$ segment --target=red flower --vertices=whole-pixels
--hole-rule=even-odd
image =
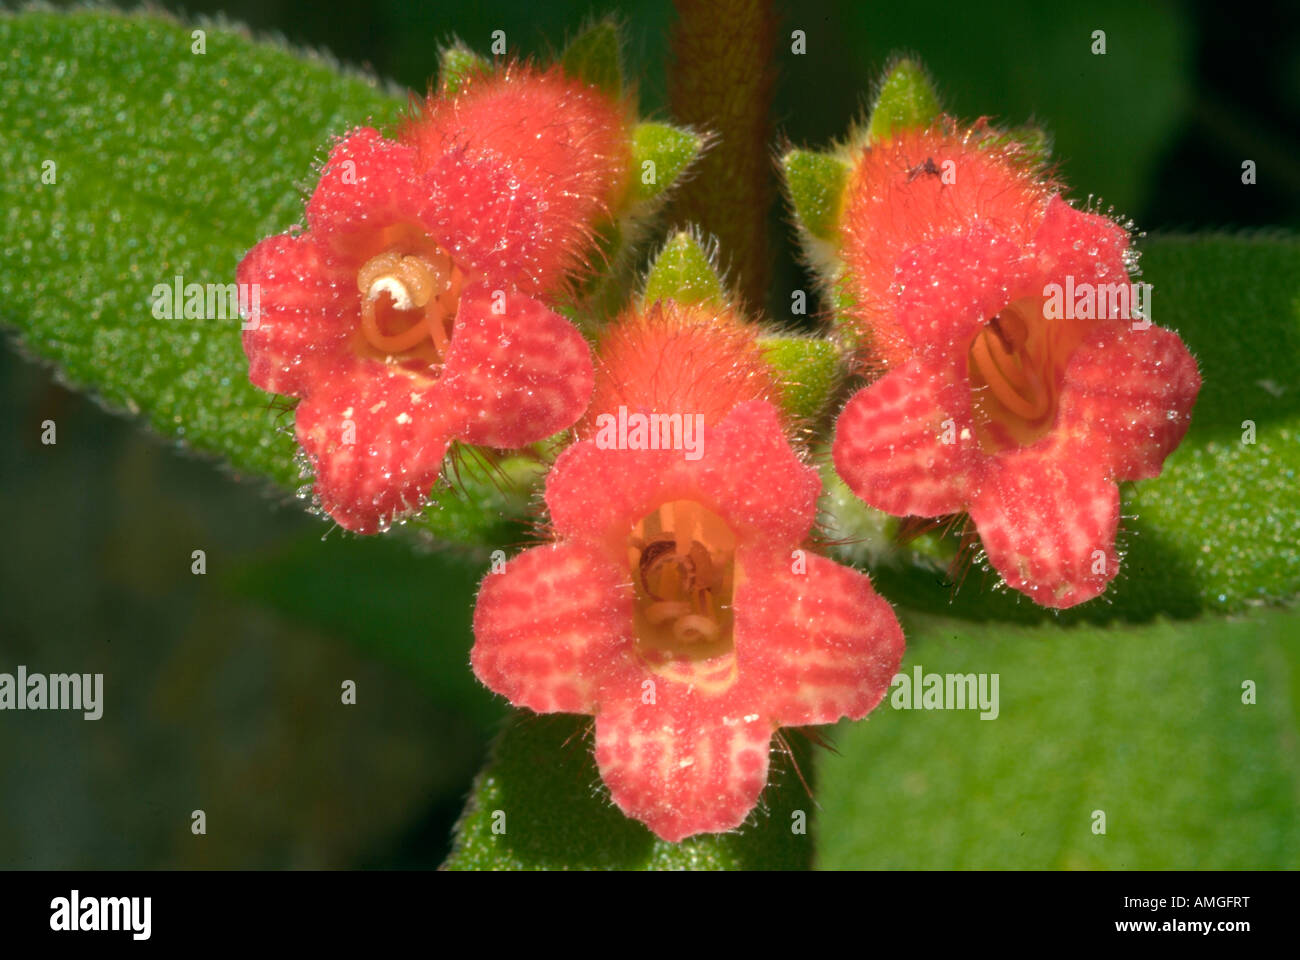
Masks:
[[[630,164],[626,106],[557,73],[516,67],[469,81],[454,98],[432,97],[394,142],[365,127],[336,145],[306,210],[307,232],[277,235],[260,242],[238,266],[239,283],[260,285],[261,314],[243,334],[252,383],[266,390],[302,398],[296,413],[296,436],[315,468],[315,492],[322,508],[345,528],[371,533],[423,505],[451,441],[501,448],[523,447],[573,424],[586,407],[593,381],[589,349],[575,328],[546,304],[579,266],[596,220],[612,211],[625,191]]]
[[[897,516],[969,513],[991,563],[1009,585],[1047,607],[1069,607],[1100,594],[1119,569],[1115,541],[1119,515],[1118,481],[1155,477],[1187,429],[1200,381],[1195,362],[1177,335],[1140,319],[1129,274],[1128,234],[1108,218],[1072,209],[1051,186],[1036,179],[1014,153],[985,142],[978,127],[962,136],[939,130],[906,133],[865,152],[849,184],[842,227],[847,286],[855,319],[886,374],[850,399],[837,424],[833,459],[842,478],[866,503]]]
[[[556,542],[527,550],[483,582],[475,614],[474,671],[484,683],[516,704],[536,711],[595,714],[596,762],[617,806],[667,840],[735,828],[750,814],[766,782],[770,742],[777,728],[862,717],[880,701],[901,660],[904,640],[895,616],[864,575],[804,550],[821,488],[818,476],[789,446],[776,407],[757,396],[770,392],[752,336],[730,317],[667,303],[624,321],[602,347],[596,405],[583,425],[584,438],[562,453],[545,484]],[[703,424],[698,459],[679,449],[638,449],[633,417],[655,413]]]

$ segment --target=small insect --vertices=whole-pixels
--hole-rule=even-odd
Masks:
[[[907,178],[907,182],[911,182],[923,173],[929,174],[935,176],[940,176],[941,172],[939,168],[935,163],[932,157],[927,157],[923,163],[909,169]]]

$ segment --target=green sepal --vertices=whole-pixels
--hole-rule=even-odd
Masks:
[[[463,84],[470,76],[491,71],[491,62],[462,44],[458,42],[442,50],[440,55],[439,88],[444,95],[453,95],[458,92]]]
[[[790,415],[801,420],[813,420],[825,409],[841,380],[840,351],[834,343],[825,339],[791,336],[769,336],[760,339],[760,347],[779,384],[781,406]]]
[[[659,199],[699,155],[704,145],[704,139],[693,131],[661,123],[644,122],[637,125],[632,132],[633,175],[632,198],[635,204],[649,203]]]
[[[793,149],[786,153],[781,161],[791,205],[800,225],[816,239],[834,242],[837,238],[842,199],[850,170],[848,164],[838,157],[831,154],[799,149]]]
[[[1014,146],[1019,149],[1025,160],[1034,166],[1045,166],[1050,159],[1051,149],[1051,138],[1043,128],[1027,124],[1003,131],[980,142],[985,146],[1006,147]]]
[[[623,92],[623,74],[621,58],[621,39],[618,25],[614,18],[606,17],[594,23],[576,35],[569,43],[562,54],[561,63],[565,73],[598,88],[615,97],[621,96]]]
[[[671,299],[683,304],[705,304],[721,306],[727,302],[722,280],[714,266],[710,255],[695,235],[688,231],[679,231],[670,237],[654,260],[648,272],[642,301],[648,305],[660,300]]]
[[[942,109],[933,84],[923,67],[915,61],[908,59],[899,59],[887,70],[867,127],[867,143],[874,143],[884,140],[903,130],[927,127],[942,114]]]

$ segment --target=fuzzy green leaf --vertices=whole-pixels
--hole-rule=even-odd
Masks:
[[[1295,747],[1300,727],[1300,660],[1294,640],[1299,623],[1293,611],[1263,611],[1244,618],[1208,618],[1190,623],[1071,628],[977,624],[921,614],[903,616],[909,647],[900,675],[974,676],[998,679],[997,717],[983,720],[978,709],[899,709],[906,702],[900,682],[865,722],[841,728],[835,742],[840,755],[823,757],[818,765],[818,866],[830,869],[1293,869],[1300,864],[1300,820],[1294,815],[1300,763]],[[1097,810],[1105,814],[1105,834],[1093,832]]]
[[[1153,284],[1153,322],[1176,329],[1199,361],[1204,382],[1187,437],[1157,480],[1138,484],[1131,502],[1139,536],[1158,540],[1171,565],[1192,583],[1200,607],[1237,612],[1252,602],[1288,599],[1300,594],[1300,483],[1300,391],[1294,377],[1300,366],[1300,240],[1292,236],[1157,237],[1143,246],[1142,279]]]

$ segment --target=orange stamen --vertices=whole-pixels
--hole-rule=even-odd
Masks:
[[[1057,401],[1058,380],[1062,370],[1057,358],[1068,358],[1069,352],[1082,335],[1083,327],[1044,318],[1040,301],[1020,300],[1008,305],[971,339],[969,356],[977,426],[981,444],[987,449],[1001,449],[1009,444],[1022,445],[1032,442],[1050,428]]]
[[[734,578],[735,537],[721,519],[694,501],[674,501],[662,505],[639,522],[628,541],[628,557],[637,597],[635,625],[639,649],[649,664],[676,663],[676,669],[689,669],[688,664],[731,653],[732,618],[730,604]]]

